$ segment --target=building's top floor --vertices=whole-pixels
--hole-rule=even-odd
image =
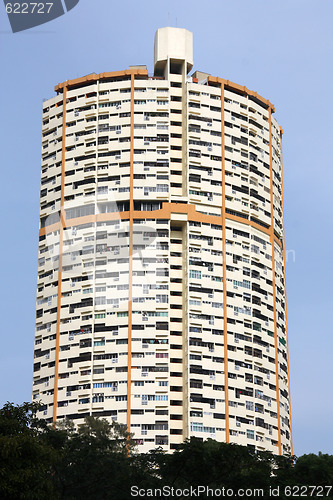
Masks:
[[[275,111],[275,107],[270,101],[244,86],[239,85],[230,81],[199,71],[195,71],[190,77],[188,74],[191,70],[193,66],[193,50],[192,33],[185,29],[166,27],[157,30],[155,35],[154,56],[154,75],[149,75],[146,65],[130,66],[127,70],[101,73],[99,74],[93,73],[80,78],[65,81],[55,86],[55,90],[58,94],[62,93],[64,88],[70,89],[83,88],[97,82],[113,82],[126,80],[130,80],[133,76],[135,80],[170,80],[174,74],[179,75],[183,75],[186,81],[200,85],[205,85],[219,87],[229,90],[240,95],[248,97],[266,110],[270,108],[273,114]]]

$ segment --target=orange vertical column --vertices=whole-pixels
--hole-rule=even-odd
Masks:
[[[134,192],[134,171],[134,105],[134,74],[131,74],[131,105],[130,148],[130,198],[129,221],[129,288],[128,311],[128,362],[127,385],[127,432],[130,432],[131,426],[131,381],[132,383],[131,374],[132,352],[132,282],[133,260],[133,223],[134,201],[133,190]]]
[[[66,142],[66,112],[67,90],[66,85],[63,90],[63,110],[62,133],[62,156],[61,179],[61,189],[60,212],[60,225],[59,248],[58,273],[58,283],[57,306],[56,340],[55,361],[54,389],[53,408],[53,426],[55,426],[57,418],[58,394],[59,372],[59,360],[60,338],[61,301],[62,291],[62,268],[63,246],[63,234],[65,226],[64,199],[65,180]]]
[[[225,424],[226,442],[229,443],[229,400],[228,383],[229,385],[228,376],[228,338],[227,315],[227,284],[226,253],[226,219],[225,202],[226,198],[225,193],[225,145],[224,122],[224,83],[221,83],[221,147],[222,169],[222,206],[221,210],[222,224],[222,237],[223,259],[223,324],[224,348],[224,376],[225,384],[224,382],[225,398]]]
[[[293,447],[292,428],[291,407],[290,384],[289,354],[288,332],[287,309],[286,279],[286,268],[285,245],[285,236],[284,213],[284,208],[283,185],[283,172],[282,149],[282,136],[283,132],[280,126],[280,131],[281,165],[281,178],[282,200],[282,215],[283,237],[283,252],[284,274],[284,287],[285,309],[286,330],[287,348],[287,355],[288,377],[288,390],[289,408],[290,430],[290,434],[291,454],[293,454]]]
[[[271,202],[271,217],[270,240],[272,248],[272,277],[273,299],[274,332],[275,350],[275,360],[276,382],[276,395],[277,409],[278,431],[278,448],[280,456],[281,454],[281,435],[280,412],[279,382],[279,374],[278,351],[277,321],[276,304],[276,291],[275,268],[275,259],[274,236],[274,214],[273,209],[274,205],[273,186],[273,172],[272,149],[272,130],[271,115],[272,111],[270,106],[269,109],[269,138],[270,172],[270,180]]]

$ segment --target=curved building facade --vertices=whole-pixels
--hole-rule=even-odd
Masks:
[[[67,417],[79,424],[86,415],[100,416],[127,425],[143,452],[159,445],[168,452],[191,436],[241,444],[281,454],[292,452],[286,305],[282,170],[282,131],[273,116],[274,106],[267,100],[243,86],[197,71],[189,76],[193,65],[192,34],[184,29],[162,28],[155,33],[154,76],[149,76],[146,67],[135,66],[123,71],[90,75],[55,86],[56,95],[43,104],[41,195],[33,399],[43,403],[40,415],[50,423]]]

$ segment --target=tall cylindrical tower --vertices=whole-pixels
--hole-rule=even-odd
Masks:
[[[198,71],[188,76],[193,65],[192,34],[186,30],[165,27],[155,33],[155,76],[149,76],[145,66],[132,66],[128,70],[90,75],[56,85],[56,95],[43,104],[42,171],[33,399],[42,401],[41,416],[51,423],[67,417],[80,424],[85,416],[94,415],[118,421],[132,432],[142,452],[158,446],[171,451],[190,436],[237,443],[282,454],[291,452],[291,428],[286,309],[282,180],[282,131],[273,116],[274,107],[268,100],[242,86]]]

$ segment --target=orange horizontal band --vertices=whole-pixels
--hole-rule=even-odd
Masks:
[[[260,101],[266,106],[271,109],[273,113],[275,112],[275,108],[273,104],[268,100],[264,98],[255,92],[248,89],[244,86],[242,86],[233,82],[217,77],[212,76],[208,76],[207,81],[208,79],[208,83],[210,82],[214,83],[218,83],[225,86],[225,87],[229,87],[245,94],[256,98],[256,99]]]
[[[106,79],[127,76],[135,75],[148,76],[148,70],[136,68],[121,71],[109,72],[105,72],[98,74],[92,74],[82,77],[66,81],[55,86],[55,92],[60,92],[66,87],[69,89],[74,86],[81,85],[88,82],[93,82]]]
[[[213,224],[222,224],[222,219],[221,215],[214,216],[201,213],[196,210],[195,205],[163,202],[163,208],[158,210],[150,211],[133,211],[133,219],[170,219],[172,214],[188,214],[188,220]],[[129,211],[121,212],[106,213],[91,215],[70,219],[65,221],[66,228],[80,225],[88,223],[100,222],[114,220],[130,219]],[[226,219],[252,227],[259,231],[271,237],[272,233],[271,225],[266,228],[252,221],[230,214],[226,213]],[[61,225],[59,222],[43,228],[39,230],[39,236],[43,236],[59,229]],[[275,242],[283,249],[282,242],[274,235]]]

